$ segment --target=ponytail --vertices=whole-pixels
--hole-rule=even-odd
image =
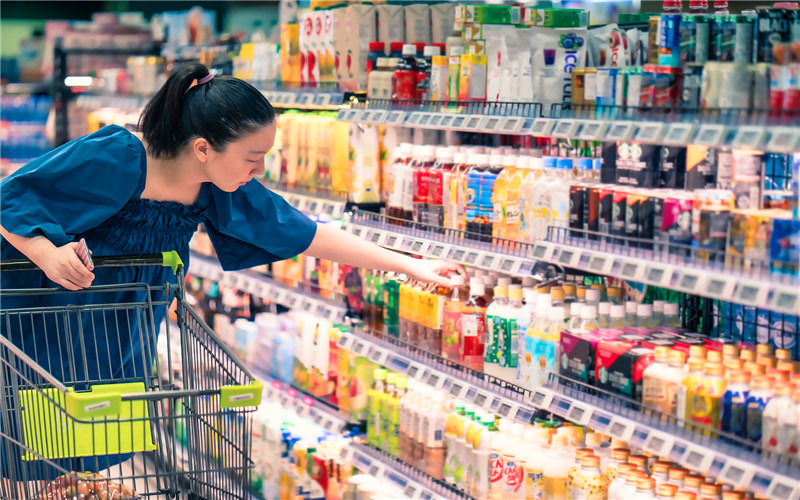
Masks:
[[[140,117],[139,126],[150,155],[156,158],[173,158],[191,139],[203,137],[217,151],[223,151],[228,144],[275,121],[275,111],[265,97],[256,89],[245,81],[229,77],[216,77],[200,85],[196,83],[211,75],[206,67],[198,62],[179,66],[146,105]]]

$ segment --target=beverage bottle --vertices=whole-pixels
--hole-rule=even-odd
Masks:
[[[464,432],[456,439],[455,446],[457,458],[457,466],[455,472],[456,487],[461,491],[466,491],[467,486],[471,480],[469,474],[472,468],[471,454],[469,452],[467,446],[471,447],[472,437],[474,433],[474,427],[476,423],[476,413],[477,409],[471,405],[467,405],[465,409]]]
[[[565,327],[565,312],[563,307],[557,306],[551,308],[549,313],[550,325],[541,337],[538,343],[539,359],[539,380],[541,384],[548,380],[551,373],[557,373],[560,365],[560,341],[561,333]]]
[[[626,323],[630,326],[638,326],[638,318],[637,314],[638,308],[639,303],[632,301],[627,301],[625,304],[626,315],[625,316]]]
[[[501,356],[500,347],[501,337],[504,337],[508,328],[508,313],[505,308],[508,304],[508,291],[506,286],[496,286],[494,289],[494,296],[493,300],[486,310],[486,330],[487,336],[485,349],[484,366],[485,373],[495,377],[499,377],[500,357]]]
[[[609,302],[601,302],[598,307],[599,312],[598,317],[598,323],[599,327],[604,328],[608,328],[610,324],[610,312],[612,304]]]
[[[702,476],[697,474],[687,474],[684,478],[684,487],[683,491],[694,493],[695,495],[699,497],[702,484],[704,484],[704,480]]]
[[[446,207],[450,202],[450,176],[454,168],[454,154],[452,148],[446,147],[440,147],[436,149],[436,160],[433,166],[429,172],[428,199],[428,223],[438,232],[443,232],[444,228],[449,227],[446,223],[445,219]]]
[[[524,308],[522,297],[523,292],[519,285],[511,285],[509,288],[509,302],[506,307],[507,327],[502,337],[500,337],[500,366],[498,371],[500,379],[515,382],[518,370],[520,341],[520,329],[519,325],[526,325],[529,323],[531,314],[529,309]]]
[[[567,491],[570,492],[570,498],[572,498],[575,493],[574,489],[575,483],[575,477],[580,474],[582,466],[581,467],[581,462],[584,457],[590,456],[594,456],[592,450],[588,448],[579,448],[575,450],[573,463],[567,475]]]
[[[608,299],[613,305],[624,305],[623,296],[623,291],[621,287],[608,287],[607,291]]]
[[[750,374],[743,371],[737,371],[732,374],[722,401],[721,430],[724,432],[739,436],[744,436],[746,432],[746,410],[747,400],[750,390]]]
[[[582,320],[581,317],[581,312],[584,306],[584,303],[577,302],[573,302],[569,308],[569,318],[567,322],[566,329],[570,331],[577,330],[580,326]]]
[[[410,280],[398,280],[398,337],[401,342],[408,343],[409,316],[411,311],[410,306]]]
[[[417,87],[419,70],[419,66],[416,59],[417,49],[415,45],[411,44],[404,44],[402,51],[402,59],[395,69],[392,88],[393,88],[392,97],[393,100],[413,100],[417,99]]]
[[[524,436],[524,445],[521,457],[524,469],[524,486],[525,498],[530,499],[538,499],[543,498],[544,492],[544,470],[550,451],[548,443],[549,439],[549,433],[547,429],[541,428],[528,427],[525,431]]]
[[[629,455],[629,462],[635,465],[638,468],[636,469],[641,471],[647,475],[649,475],[648,464],[649,463],[648,458],[644,455]]]
[[[441,349],[442,356],[446,359],[457,362],[461,362],[461,357],[459,353],[461,342],[461,324],[462,304],[467,301],[469,297],[464,285],[464,276],[456,275],[451,278],[453,287],[443,306],[442,338]]]
[[[662,326],[669,327],[674,327],[678,328],[682,326],[680,317],[679,312],[679,305],[672,303],[666,303],[664,306],[664,317],[662,321]]]
[[[508,239],[506,230],[507,224],[508,194],[512,178],[516,172],[517,156],[503,156],[501,161],[500,170],[494,183],[490,200],[492,205],[493,214],[492,219],[492,242],[495,244],[501,244],[505,245],[505,240]]]
[[[526,332],[530,324],[533,320],[538,296],[538,292],[532,288],[523,288],[523,306],[519,311],[516,320],[517,331],[515,332],[517,345],[517,370],[515,380],[522,386],[522,382],[527,369],[525,345]]]
[[[386,274],[386,278],[383,284],[383,301],[384,305],[383,312],[383,333],[394,338],[399,338],[399,291],[400,283],[397,276],[391,272]]]
[[[629,500],[636,497],[637,489],[637,483],[639,479],[646,479],[648,475],[640,470],[636,469],[625,473],[625,481],[623,485],[619,487],[616,493],[616,500]]]
[[[410,451],[412,447],[410,433],[410,414],[414,405],[418,404],[418,395],[419,391],[414,384],[415,380],[409,380],[409,389],[403,397],[398,401],[399,415],[398,423],[399,441],[399,452],[398,456],[402,460],[410,463],[411,459]]]
[[[490,459],[492,444],[498,433],[498,429],[494,426],[494,418],[489,414],[484,412],[481,416],[480,421],[480,426],[475,429],[472,442],[473,452],[473,474],[469,494],[477,498],[488,498],[490,487]]]
[[[483,171],[481,178],[481,184],[478,201],[478,211],[477,215],[479,224],[477,227],[480,233],[480,241],[491,243],[494,225],[493,221],[494,215],[494,191],[497,180],[503,171],[503,155],[494,154],[489,157],[489,167]]]
[[[408,166],[413,146],[407,143],[403,143],[394,150],[395,157],[391,169],[391,176],[388,182],[389,186],[389,197],[387,201],[387,215],[395,220],[389,221],[398,225],[400,220],[404,220],[404,209],[403,194],[405,191],[404,184],[406,181]]]
[[[796,427],[792,429],[785,428],[779,424],[781,417],[791,412],[794,407],[794,403],[792,399],[792,386],[787,383],[776,383],[773,388],[773,396],[764,409],[762,416],[762,446],[765,450],[774,451],[779,453],[786,454],[790,446],[794,443],[796,435]]]
[[[785,446],[784,454],[800,458],[800,387],[795,383],[794,391],[792,397],[792,409],[780,416],[778,424],[779,426],[779,434],[781,440],[782,450]],[[785,440],[785,445],[782,441]]]
[[[670,466],[670,462],[657,461],[653,466],[651,478],[655,480],[657,486],[663,483],[667,483],[669,479],[669,475],[668,474]]]
[[[511,430],[511,438],[504,449],[502,454],[503,460],[503,496],[504,500],[515,500],[520,499],[524,500],[524,466],[521,461],[521,456],[523,452],[523,435],[524,429],[521,423],[513,423]]]
[[[383,369],[376,369],[374,372],[374,381],[372,386],[367,393],[367,406],[369,410],[369,417],[367,421],[368,428],[367,433],[367,439],[369,443],[375,446],[380,446],[381,442],[381,415],[379,405],[381,396],[385,391],[386,384],[387,370]]]
[[[397,375],[395,385],[394,391],[387,400],[389,403],[389,423],[388,427],[389,437],[389,443],[388,452],[395,456],[399,456],[399,403],[402,398],[407,392],[407,384],[408,380],[405,376]]]
[[[384,326],[383,322],[384,314],[384,293],[385,273],[376,271],[373,277],[373,304],[372,317],[370,322],[372,329],[378,332],[384,332]]]
[[[573,283],[565,283],[561,286],[564,291],[564,303],[565,309],[569,312],[571,304],[575,302],[579,302],[577,295],[577,286]]]
[[[625,306],[621,305],[612,305],[610,313],[610,317],[609,328],[616,329],[622,329],[628,326],[628,325],[625,319]]]
[[[413,205],[414,221],[426,230],[429,223],[429,195],[428,190],[430,183],[431,170],[435,162],[435,148],[432,146],[419,146],[417,150],[414,172],[414,182]]]
[[[570,491],[567,487],[568,475],[571,468],[573,459],[571,454],[567,447],[567,439],[565,435],[555,435],[552,440],[552,444],[545,463],[543,471],[544,481],[544,500],[569,500]]]
[[[461,344],[460,351],[461,363],[477,371],[483,371],[486,336],[486,301],[484,297],[485,289],[483,283],[480,279],[472,278],[470,282],[470,297],[462,306],[461,325]]]
[[[466,191],[465,201],[466,233],[467,238],[480,241],[482,240],[482,223],[481,202],[483,196],[482,191],[484,176],[489,170],[489,155],[478,154],[480,155],[472,155],[468,157],[468,168],[466,174],[466,183],[465,187]]]
[[[598,289],[593,288],[585,290],[584,295],[584,304],[598,307],[600,303],[602,296],[602,292]]]
[[[515,159],[513,171],[510,177],[506,199],[506,207],[505,212],[506,216],[505,237],[508,241],[506,243],[513,247],[517,247],[517,242],[522,241],[521,237],[522,211],[523,211],[521,193],[523,184],[530,172],[530,158],[524,155],[516,157],[506,157],[505,161],[510,168],[512,162],[511,158]]]
[[[678,467],[670,467],[668,474],[668,483],[677,487],[679,490],[683,488],[684,483],[684,479],[687,473],[685,469]]]
[[[636,483],[636,489],[634,495],[630,498],[633,500],[645,500],[656,499],[656,481],[652,478],[639,478]]]
[[[446,287],[435,285],[431,285],[431,291],[429,295],[430,304],[428,308],[430,312],[430,328],[426,351],[441,357],[441,352],[444,322],[444,306],[450,295],[450,290]]]
[[[608,496],[609,500],[619,500],[623,498],[620,495],[627,481],[627,475],[630,473],[640,473],[636,469],[635,465],[626,462],[618,465],[617,468],[617,475],[609,484]]]
[[[619,468],[621,464],[628,464],[628,457],[630,454],[630,450],[623,448],[616,448],[611,451],[611,454],[609,464],[605,471],[606,476],[610,485],[619,476],[620,470]]]
[[[556,177],[557,163],[557,159],[553,157],[545,157],[543,160],[543,173],[535,183],[533,187],[533,223],[531,244],[543,240],[547,235],[548,228],[553,222],[551,207],[550,192],[558,181]]]
[[[563,287],[558,286],[554,286],[550,288],[550,293],[552,301],[553,306],[559,306],[563,307],[564,305],[565,291],[564,293]],[[566,318],[566,309],[565,311],[565,320]]]
[[[677,394],[677,384],[670,386],[667,381],[667,373],[669,370],[669,363],[670,349],[665,346],[657,346],[655,350],[654,361],[651,365],[644,369],[642,377],[642,401],[643,405],[653,408],[667,414],[671,414],[672,395],[667,392],[672,388],[672,394]]]
[[[447,398],[440,391],[432,392],[431,403],[428,412],[422,414],[421,442],[423,447],[421,468],[430,475],[440,480],[444,479],[444,468],[446,453],[445,441],[443,437],[447,418]]]
[[[429,91],[432,62],[433,57],[441,55],[441,50],[438,46],[429,45],[424,47],[423,52],[423,57],[419,62],[417,92],[416,99],[426,101],[424,100],[429,100]]]
[[[702,380],[704,360],[696,358],[690,358],[688,362],[688,373],[684,378],[678,390],[677,407],[677,416],[686,421],[692,421],[692,415],[695,401],[695,397]]]
[[[724,368],[721,363],[706,363],[703,372],[703,376],[699,390],[695,395],[695,402],[692,414],[692,422],[716,429],[719,428],[721,408],[721,401],[726,389],[724,377]]]
[[[466,191],[464,187],[466,181],[465,174],[467,167],[467,157],[466,153],[460,152],[453,153],[453,168],[446,174],[445,191],[443,195],[444,221],[443,227],[453,230],[463,231],[465,226],[465,200]],[[462,237],[459,233],[457,236]]]
[[[534,243],[534,238],[535,222],[536,216],[534,198],[536,191],[535,185],[541,178],[543,171],[543,158],[529,157],[523,157],[518,162],[518,168],[523,171],[527,170],[520,184],[520,221],[519,240],[526,243]]]
[[[457,467],[458,459],[456,456],[456,442],[460,435],[465,429],[465,406],[463,402],[457,402],[453,410],[447,416],[445,423],[445,445],[446,453],[444,467],[444,481],[452,485],[456,483],[455,478],[455,472]]]
[[[491,500],[502,500],[504,495],[503,469],[504,471],[503,452],[509,444],[511,437],[511,430],[512,422],[501,418],[498,425],[498,433],[490,446],[489,465],[489,493],[488,498]]]
[[[653,306],[649,304],[638,304],[637,308],[637,312],[636,325],[639,327],[647,327],[652,328],[656,326],[653,319]]]
[[[581,322],[577,330],[584,333],[589,333],[599,328],[599,325],[597,321],[597,307],[592,305],[584,305],[581,310]]]
[[[392,418],[394,414],[394,408],[397,402],[395,396],[397,392],[396,387],[397,375],[394,371],[386,374],[386,382],[383,393],[379,395],[380,429],[380,448],[390,453],[392,440]]]
[[[401,305],[401,314],[404,309],[407,311],[405,316],[405,329],[401,331],[401,340],[410,345],[416,345],[418,337],[417,313],[418,307],[419,283],[414,280],[410,280],[406,282],[406,293],[405,308]]]
[[[591,449],[594,455],[600,458],[600,469],[604,474],[611,460],[611,449],[608,447],[603,445],[604,436],[600,433],[596,432],[590,432],[585,435],[585,441],[586,447]]]
[[[571,494],[571,499],[576,500],[582,499],[591,500],[607,500],[608,496],[608,483],[607,479],[600,469],[600,458],[593,455],[586,455],[581,460],[581,466],[580,470],[573,479]]]
[[[557,162],[558,173],[555,177],[549,191],[549,196],[550,224],[560,228],[569,228],[569,222],[570,189],[573,166],[573,159],[569,158],[559,158]]]
[[[666,304],[666,301],[660,300],[653,300],[653,321],[656,326],[662,326],[664,319],[664,308]]]
[[[523,374],[522,382],[526,388],[535,388],[541,386],[541,372],[539,363],[541,354],[540,345],[545,335],[550,324],[550,311],[552,308],[551,296],[546,293],[540,293],[537,297],[537,302],[534,317],[526,330],[524,347],[525,353],[524,355],[526,370]]]

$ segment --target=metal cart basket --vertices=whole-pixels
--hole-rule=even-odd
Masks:
[[[95,266],[171,266],[178,280],[156,288],[143,283],[95,286],[75,292],[58,289],[0,289],[0,498],[17,500],[151,498],[250,499],[250,437],[252,415],[261,401],[262,386],[187,303],[184,294],[183,266],[176,252],[150,256],[95,258]],[[159,319],[165,316],[174,298],[180,334],[158,339]],[[35,270],[29,262],[0,262],[2,272]],[[157,341],[166,342],[165,360],[156,355]]]

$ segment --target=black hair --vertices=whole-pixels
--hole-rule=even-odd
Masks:
[[[205,138],[216,151],[223,151],[228,144],[275,121],[275,111],[263,94],[247,82],[233,77],[217,76],[207,83],[192,86],[194,82],[210,75],[209,70],[200,63],[189,63],[177,68],[157,93],[149,100],[140,117],[139,126],[150,155],[156,158],[173,158],[186,143],[195,138]]]

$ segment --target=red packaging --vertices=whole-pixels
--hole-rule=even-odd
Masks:
[[[788,84],[787,72],[787,68],[783,65],[772,63],[770,66],[770,83],[769,106],[771,110],[777,111],[781,110],[785,99],[785,95]]]
[[[652,106],[655,107],[677,107],[680,103],[681,99],[680,87],[682,71],[679,67],[659,66],[655,68],[654,75]]]
[[[786,83],[786,87],[783,97],[782,109],[785,111],[795,111],[800,109],[800,63],[789,63],[784,68],[784,79]]]
[[[596,355],[596,379],[595,386],[613,392],[641,401],[643,392],[642,381],[644,370],[654,362],[654,351],[638,346],[629,342],[612,341],[608,342],[602,342],[597,346]]]

